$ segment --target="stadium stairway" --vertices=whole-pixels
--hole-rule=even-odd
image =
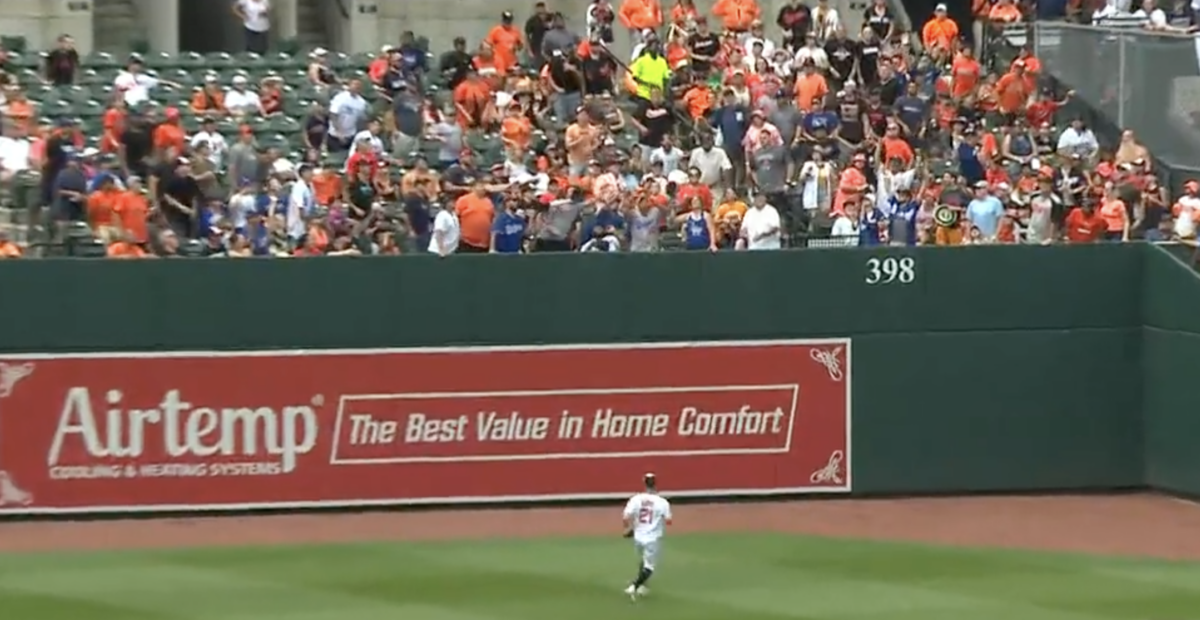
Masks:
[[[325,12],[322,0],[297,0],[297,41],[301,49],[312,49],[318,47],[330,47],[330,36],[326,27]]]
[[[132,41],[147,38],[139,23],[137,10],[132,0],[94,0],[94,49],[112,52],[129,50]]]

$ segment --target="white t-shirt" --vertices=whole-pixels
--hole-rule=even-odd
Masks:
[[[741,229],[746,239],[747,249],[752,250],[760,250],[781,249],[781,241],[780,218],[776,208],[769,204],[762,207],[752,207],[748,209],[743,218]],[[774,232],[768,233],[773,228]]]
[[[149,91],[157,86],[159,82],[156,78],[140,72],[136,74],[123,70],[115,77],[113,85],[115,89],[124,93],[123,97],[127,105],[136,105],[149,99]]]
[[[368,130],[363,129],[354,136],[353,143],[357,144],[361,141],[365,140],[369,142],[374,153],[379,154],[383,153],[384,147],[382,140],[373,134]]]
[[[224,104],[227,109],[237,114],[250,114],[257,113],[261,108],[261,101],[257,93],[248,89],[241,91],[235,89],[231,89],[226,92],[225,97]]]
[[[661,496],[651,493],[639,493],[629,499],[624,510],[624,518],[632,522],[634,530],[634,540],[641,543],[654,542],[663,537],[666,526],[673,519],[669,502]]]
[[[243,23],[246,29],[255,32],[267,32],[270,27],[270,4],[269,0],[238,0],[237,4],[240,8],[245,16]]]
[[[365,118],[368,109],[368,105],[364,98],[347,90],[343,90],[334,97],[330,104],[330,112],[331,116],[329,134],[344,140],[349,139],[358,133],[360,120]]]
[[[29,140],[6,137],[0,137],[0,169],[14,172],[23,171],[29,169],[29,159],[31,146]]]
[[[455,252],[459,246],[461,231],[458,219],[451,206],[439,211],[435,218],[431,237],[428,248],[429,253],[440,254],[440,248],[444,245],[447,254]],[[443,240],[442,245],[438,243],[439,238]]]
[[[726,152],[722,148],[715,147],[707,152],[701,147],[697,147],[691,151],[688,163],[689,168],[695,167],[700,170],[701,175],[700,182],[706,185],[722,185],[724,181],[724,173],[732,169],[732,164]]]
[[[228,148],[226,140],[221,134],[216,132],[210,133],[204,131],[200,131],[191,138],[190,144],[194,148],[201,144],[207,144],[210,150],[210,154],[209,159],[215,166],[220,167],[224,155]]]

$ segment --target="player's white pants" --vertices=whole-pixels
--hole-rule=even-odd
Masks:
[[[646,569],[653,571],[656,567],[656,561],[660,550],[661,540],[635,541],[635,549],[641,558],[642,564]]]

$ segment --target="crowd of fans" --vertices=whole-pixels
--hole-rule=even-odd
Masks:
[[[986,27],[972,38],[939,4],[931,21],[907,33],[884,0],[872,0],[860,32],[850,32],[826,0],[788,2],[771,22],[754,0],[721,0],[705,15],[686,0],[664,7],[655,0],[593,1],[585,16],[564,16],[540,1],[521,28],[507,11],[482,42],[455,39],[451,50],[435,57],[409,32],[396,47],[386,46],[358,73],[340,68],[328,50],[314,49],[298,75],[206,75],[179,106],[152,105],[155,90],[191,88],[147,69],[143,58],[133,55],[114,79],[99,132],[83,131],[69,115],[48,124],[25,92],[34,86],[75,84],[84,70],[68,36],[47,53],[36,85],[1,64],[0,183],[31,180],[38,190],[21,239],[0,226],[0,257],[14,257],[75,239],[81,229],[104,256],[283,256],[691,250],[758,250],[821,245],[1052,243],[1193,238],[1200,215],[1200,185],[1174,198],[1157,182],[1149,151],[1127,130],[1116,148],[1104,149],[1083,121],[1060,113],[1074,93],[1052,92],[1029,48],[1009,59],[988,49],[1000,26],[1030,19],[1029,8],[1010,0],[977,0],[974,9]],[[259,125],[276,117],[299,123],[299,144],[263,143]],[[631,56],[611,49],[616,29],[627,29],[636,44]],[[306,93],[299,115],[288,107],[299,91]],[[1157,25],[1153,0],[1139,7]]]

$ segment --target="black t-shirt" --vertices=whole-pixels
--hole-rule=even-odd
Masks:
[[[77,50],[57,48],[48,53],[45,62],[45,73],[48,80],[55,85],[69,85],[73,83],[75,71],[79,65],[79,58]]]
[[[652,147],[660,147],[663,137],[669,134],[673,128],[674,118],[669,108],[664,104],[657,104],[647,101],[642,101],[633,115],[639,123],[647,128],[647,133],[640,136],[639,142],[644,145]]]
[[[529,43],[529,48],[535,56],[540,56],[544,36],[550,25],[551,16],[548,13],[543,15],[533,15],[527,21],[524,28],[525,33]]]
[[[470,55],[465,52],[452,50],[442,55],[439,64],[439,71],[444,76],[448,75],[448,85],[451,90],[461,83],[465,78],[466,74],[472,63],[472,59]]]
[[[711,32],[704,34],[693,34],[688,38],[687,43],[688,49],[694,54],[714,58],[717,56],[720,50],[720,42],[717,36]],[[712,61],[708,61],[696,59],[692,61],[693,71],[706,73],[711,69]]]
[[[801,45],[807,33],[811,27],[811,11],[805,4],[799,4],[795,6],[788,5],[781,8],[777,16],[776,24],[782,29],[793,33],[790,42],[793,47]]]
[[[468,168],[460,164],[455,164],[446,170],[442,178],[447,184],[462,187],[469,187],[479,178],[479,174],[476,170]],[[450,192],[453,196],[461,194],[463,190],[454,190]]]
[[[141,124],[134,123],[127,126],[121,135],[120,142],[124,147],[127,165],[135,166],[151,155],[153,148],[151,127]]]
[[[839,39],[833,37],[825,44],[825,50],[831,67],[843,81],[850,79],[856,58],[858,54],[856,42],[846,38]]]
[[[837,112],[839,120],[840,131],[839,135],[847,141],[853,144],[860,144],[865,138],[865,129],[863,124],[864,106],[858,98],[853,96],[842,96],[837,99]]]
[[[884,105],[889,107],[895,104],[895,102],[903,93],[903,84],[897,77],[893,76],[880,84],[879,91],[881,100]]]
[[[585,85],[588,94],[599,94],[612,91],[613,86],[613,76],[616,72],[616,63],[606,55],[599,58],[585,58],[582,62],[582,68],[585,79]]]
[[[65,137],[54,135],[47,140],[45,146],[45,159],[43,173],[43,178],[51,180],[65,167],[67,158],[65,149],[70,143]]]
[[[565,58],[560,57],[552,60],[550,64],[550,76],[555,85],[563,89],[567,93],[576,93],[581,92],[583,86],[581,76],[578,65]]]
[[[396,94],[401,88],[406,87],[409,83],[401,69],[397,67],[391,67],[384,75],[381,82],[384,89],[388,96],[394,98]]]
[[[865,86],[872,86],[878,83],[878,64],[880,49],[878,41],[860,41],[856,46],[855,50],[859,66],[859,73]]]
[[[189,176],[178,174],[171,162],[157,167],[154,173],[158,178],[158,193],[160,198],[169,196],[186,207],[195,208],[196,202],[201,196],[201,189],[195,180]],[[179,210],[165,200],[160,200],[162,211],[171,227],[177,234],[185,236],[192,236],[192,218],[186,213]]]
[[[866,9],[864,13],[864,23],[871,27],[877,38],[881,40],[885,39],[895,20],[894,16],[890,8],[885,7],[885,11],[881,14],[877,13],[875,7],[873,6]]]

